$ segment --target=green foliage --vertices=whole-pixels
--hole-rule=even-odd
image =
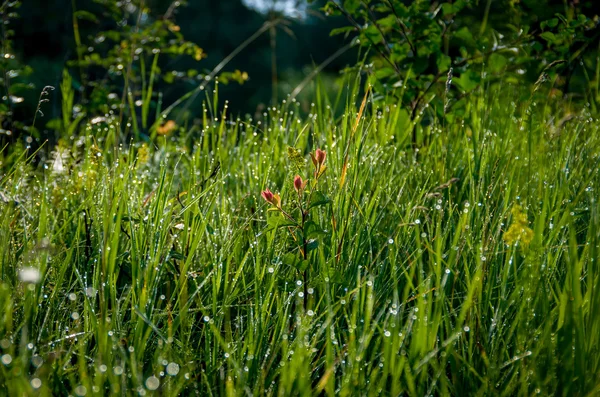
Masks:
[[[424,139],[418,158],[410,147],[411,131],[402,127],[404,109],[392,105],[381,108],[367,96],[364,109],[356,109],[359,78],[344,82],[350,88],[341,119],[334,116],[335,101],[322,94],[309,118],[298,117],[301,104],[293,101],[268,109],[260,124],[250,119],[207,118],[200,136],[183,128],[178,136],[158,136],[151,145],[125,140],[115,121],[82,124],[81,134],[35,152],[17,143],[0,149],[0,389],[9,395],[51,394],[272,395],[536,395],[595,395],[600,381],[600,331],[599,201],[600,121],[587,110],[566,114],[562,100],[548,97],[542,101],[519,103],[520,91],[507,84],[501,91],[477,89],[465,101],[466,114],[451,112],[452,119],[414,127]],[[268,186],[281,192],[281,209],[269,210],[260,193]],[[291,181],[296,172],[311,179],[300,196]],[[311,168],[326,156],[314,153],[316,146],[326,150],[327,172]],[[315,162],[299,161],[312,152]]]
[[[328,9],[354,18],[375,18],[376,24],[354,26],[374,63],[368,67],[373,88],[362,95],[360,75],[343,75],[342,89],[330,97],[319,79],[314,83],[315,97],[308,116],[302,116],[302,104],[293,98],[265,110],[260,118],[230,116],[227,104],[220,108],[218,90],[195,90],[164,108],[157,87],[165,73],[161,57],[193,55],[169,18],[153,20],[138,3],[100,1],[104,15],[132,26],[96,45],[110,62],[89,55],[76,24],[103,20],[95,12],[74,12],[78,61],[62,71],[60,114],[50,125],[58,132],[58,142],[31,149],[29,141],[15,140],[0,146],[0,390],[9,395],[341,395],[498,395],[595,395],[600,389],[600,342],[600,217],[599,208],[600,122],[592,107],[577,108],[553,93],[563,76],[556,73],[588,59],[589,22],[572,15],[547,19],[538,30],[498,39],[507,46],[512,37],[541,38],[537,47],[481,47],[495,21],[491,9],[478,29],[466,23],[474,4],[458,1],[429,8],[429,2],[348,1]],[[201,91],[207,95],[199,117],[162,118]],[[143,29],[161,39],[159,48],[144,42]],[[51,87],[42,88],[35,116],[47,102]],[[403,39],[410,50],[399,58],[392,55]],[[402,27],[384,4],[402,11]],[[411,54],[409,39],[426,43]],[[244,73],[236,71],[227,79],[245,82]],[[385,41],[394,67],[386,70]],[[98,69],[107,80],[85,79]],[[519,15],[520,5],[511,1],[509,11]],[[407,111],[397,99],[413,98]],[[34,120],[28,131],[33,135],[41,120]],[[399,76],[411,78],[393,88]],[[529,67],[541,59],[531,77]],[[120,97],[106,93],[121,88]]]
[[[500,1],[494,3],[495,8],[491,12],[492,2],[463,0],[442,2],[387,0],[331,0],[324,8],[325,14],[345,16],[350,26],[333,30],[331,34],[354,35],[356,41],[368,55],[368,62],[357,65],[369,74],[369,83],[377,94],[376,98],[410,107],[412,120],[418,119],[420,111],[429,104],[440,110],[448,110],[448,106],[463,105],[462,99],[481,86],[498,86],[507,81],[522,84],[526,80],[531,87],[541,74],[552,83],[554,94],[578,94],[596,110],[600,99],[598,95],[597,57],[600,34],[596,12],[588,2],[572,6],[566,14],[558,13],[548,20],[538,21],[538,15],[543,17],[549,10],[556,9],[551,0],[528,2]],[[528,11],[529,7],[542,10],[536,14]],[[549,70],[548,65],[561,65],[555,70]]]
[[[126,131],[131,129],[135,136],[149,136],[149,127],[154,124],[160,115],[161,101],[160,92],[155,89],[158,79],[169,85],[182,78],[201,79],[200,73],[189,71],[163,70],[160,65],[181,56],[188,56],[199,62],[206,56],[202,48],[184,38],[174,20],[176,8],[185,6],[185,2],[174,2],[164,15],[158,17],[143,1],[123,2],[116,2],[108,0],[96,0],[103,8],[100,12],[102,18],[91,12],[84,10],[76,10],[73,14],[73,23],[76,40],[77,59],[69,62],[68,66],[79,71],[79,81],[75,84],[80,88],[82,105],[81,110],[91,117],[113,114],[119,123],[127,125]],[[84,20],[98,24],[101,18],[104,25],[109,21],[114,25],[113,29],[103,29],[85,41],[79,38],[79,23]],[[97,79],[92,76],[99,73],[104,75],[104,79]]]

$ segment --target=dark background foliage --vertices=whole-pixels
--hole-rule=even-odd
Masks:
[[[600,36],[597,4],[591,0],[468,0],[436,1],[374,0],[296,1],[302,11],[296,17],[274,9],[261,13],[240,0],[200,0],[186,1],[148,0],[30,0],[23,2],[5,0],[2,4],[2,37],[0,121],[4,135],[18,136],[23,131],[37,138],[52,136],[51,130],[64,134],[81,113],[88,117],[112,115],[123,121],[134,121],[135,132],[147,136],[160,111],[203,84],[207,90],[196,92],[177,109],[178,121],[202,118],[201,102],[214,88],[214,79],[205,80],[212,70],[237,49],[242,50],[219,71],[219,99],[213,102],[220,107],[227,98],[229,114],[259,117],[266,107],[283,99],[320,63],[331,59],[319,76],[323,89],[338,92],[336,81],[342,70],[355,70],[367,78],[379,100],[396,103],[406,108],[408,119],[415,121],[421,109],[430,104],[442,118],[451,107],[460,118],[461,101],[477,88],[509,83],[523,88],[524,100],[543,83],[550,82],[537,95],[563,96],[566,103],[576,103],[597,110]],[[308,112],[313,88],[310,84],[299,97],[303,109]],[[44,118],[32,123],[41,102]],[[39,96],[45,86],[59,88]],[[331,57],[341,48],[349,48],[339,56]]]

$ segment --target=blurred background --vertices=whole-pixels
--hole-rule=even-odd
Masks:
[[[347,42],[343,37],[330,37],[330,30],[345,23],[343,18],[326,18],[319,9],[323,2],[309,4],[304,1],[280,0],[191,0],[187,2],[160,0],[147,0],[143,5],[147,10],[148,21],[168,17],[186,41],[197,44],[202,50],[202,58],[198,60],[184,53],[159,59],[164,84],[159,83],[166,104],[198,85],[198,77],[205,75],[269,21],[278,21],[274,29],[264,32],[254,39],[224,67],[223,71],[242,71],[247,79],[220,84],[220,97],[229,99],[229,109],[234,113],[253,113],[290,93],[311,71]],[[130,2],[129,16],[113,8],[123,6],[119,1],[71,0],[26,0],[17,11],[19,15],[11,20],[9,28],[14,32],[12,47],[17,58],[26,67],[21,76],[14,76],[13,81],[27,82],[26,87],[13,94],[23,99],[15,109],[17,120],[35,113],[39,90],[48,85],[59,87],[64,67],[68,66],[76,83],[83,84],[74,61],[78,58],[73,13],[77,14],[78,36],[85,53],[104,53],[123,37],[111,37],[108,33],[123,29],[125,23],[132,24],[136,22],[137,3]],[[321,78],[332,86],[341,69],[356,62],[356,52],[347,51],[324,68]],[[87,80],[102,79],[106,70],[86,64],[91,74]],[[53,101],[46,112],[58,117],[61,102]]]
[[[544,82],[549,81],[548,93],[596,110],[598,101],[600,32],[597,0],[461,0],[451,1],[371,0],[51,0],[0,0],[1,33],[0,82],[0,135],[18,136],[22,131],[38,139],[76,132],[75,122],[100,116],[114,117],[119,121],[133,120],[136,135],[146,135],[163,110],[173,104],[177,118],[201,125],[203,99],[221,109],[227,99],[229,116],[259,117],[268,106],[277,104],[297,89],[300,110],[308,113],[318,90],[335,97],[343,87],[343,70],[352,70],[374,87],[375,98],[408,108],[406,117],[414,120],[427,95],[436,94],[436,101],[448,101],[447,95],[454,96],[454,113],[460,115],[461,100],[479,88],[508,83],[522,90],[524,100]],[[218,99],[212,95],[218,78]],[[431,117],[448,117],[442,113]]]

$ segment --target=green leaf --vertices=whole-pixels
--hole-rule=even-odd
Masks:
[[[436,60],[438,71],[445,71],[449,69],[451,65],[451,58],[448,56],[443,54],[439,54]]]
[[[377,23],[381,28],[393,28],[398,23],[396,17],[392,14],[378,20]]]
[[[502,55],[497,53],[494,53],[489,57],[488,64],[492,72],[497,73],[502,72],[505,68],[508,62],[506,58]]]
[[[554,33],[550,32],[545,32],[541,34],[540,37],[547,41],[551,43],[554,43],[556,40]]]
[[[307,269],[308,265],[308,260],[304,260],[297,254],[292,253],[288,253],[283,256],[282,261],[283,264],[293,267],[299,270],[299,271],[303,271]]]
[[[275,229],[283,227],[294,226],[295,226],[295,224],[286,218],[283,217],[279,212],[268,217],[267,222],[269,229]]]
[[[354,27],[350,26],[346,26],[346,27],[335,28],[331,30],[330,35],[330,36],[334,36],[342,34],[347,34],[355,30]]]
[[[453,5],[449,3],[446,3],[442,4],[442,11],[444,16],[447,16],[452,14],[455,12],[454,9]]]
[[[312,195],[311,202],[308,208],[309,209],[313,208],[314,207],[322,206],[330,203],[331,201],[328,196],[327,196],[323,193],[319,191],[315,191]]]
[[[307,247],[307,252],[310,252],[318,248],[319,243],[317,239],[312,239],[308,241],[306,245]]]
[[[454,34],[454,37],[462,41],[464,45],[468,46],[469,47],[475,47],[476,43],[471,32],[467,27],[464,27],[460,29]]]
[[[62,123],[61,119],[56,118],[50,120],[46,123],[46,127],[52,130],[54,130],[59,131],[62,127]]]
[[[82,20],[86,20],[97,23],[98,22],[98,18],[93,13],[83,10],[77,10],[74,14],[76,18]]]
[[[384,79],[395,75],[396,73],[394,69],[390,67],[384,67],[380,68],[377,68],[374,72],[375,77],[378,79]]]
[[[454,79],[454,81],[458,87],[462,89],[464,92],[468,92],[474,89],[479,83],[481,79],[480,75],[470,70],[461,74],[459,77]]]
[[[552,19],[545,21],[541,22],[540,26],[541,26],[542,29],[546,27],[553,28],[557,26],[559,21],[558,18],[552,18]]]
[[[313,221],[308,221],[304,226],[304,230],[305,238],[308,239],[312,239],[318,237],[318,236],[328,234],[321,228],[322,227]]]
[[[330,283],[339,284],[343,284],[344,280],[343,275],[340,270],[332,268],[331,268],[328,273],[329,281]]]
[[[355,13],[358,9],[360,5],[360,0],[344,0],[343,4],[345,9],[351,14]]]

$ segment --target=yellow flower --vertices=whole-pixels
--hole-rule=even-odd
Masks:
[[[143,164],[144,164],[148,162],[150,158],[150,154],[148,145],[144,143],[145,144],[142,144],[138,150],[138,163]]]
[[[512,222],[510,226],[503,236],[505,243],[509,245],[513,245],[520,243],[525,246],[529,245],[533,239],[534,233],[532,229],[527,225],[529,224],[527,216],[519,205],[514,205],[511,210],[512,218]]]

